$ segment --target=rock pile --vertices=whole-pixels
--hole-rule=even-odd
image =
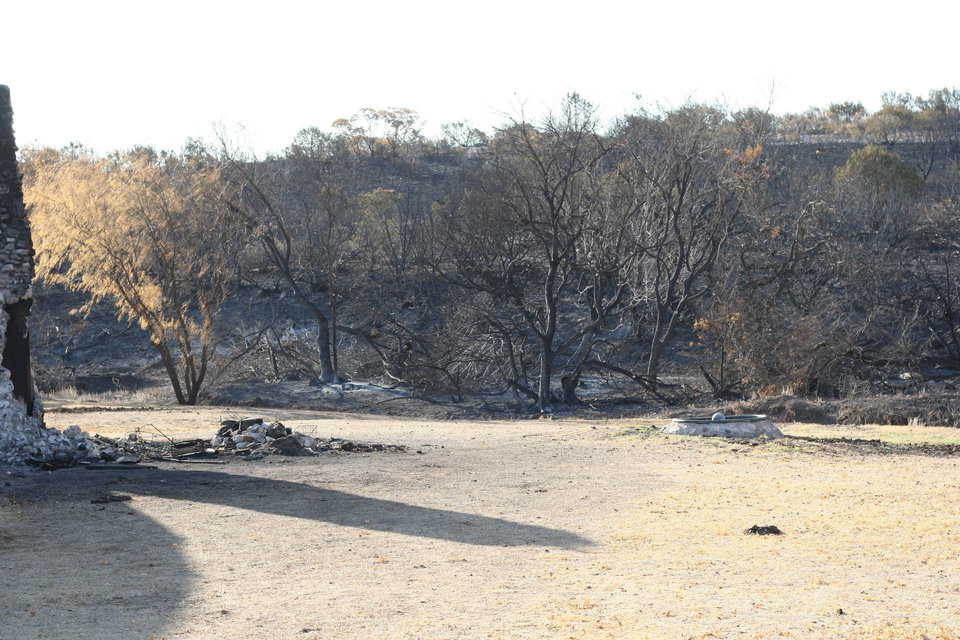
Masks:
[[[176,443],[149,442],[145,440],[137,433],[130,433],[126,438],[118,439],[112,439],[96,434],[92,439],[97,448],[98,461],[109,462],[124,464],[136,463],[145,457],[160,458],[164,456],[171,456],[176,448]]]
[[[97,446],[90,436],[75,426],[62,431],[45,427],[42,418],[42,410],[39,399],[35,399],[34,415],[28,415],[22,403],[13,396],[13,388],[9,371],[0,367],[0,442],[0,465],[16,466],[30,463],[51,462],[66,465],[96,456]]]
[[[63,431],[45,428],[38,423],[25,425],[21,429],[0,432],[0,464],[17,465],[28,464],[45,469],[54,469],[82,464],[99,463],[133,464],[145,459],[151,460],[184,462],[231,456],[241,456],[249,460],[261,459],[269,455],[298,456],[315,456],[327,452],[406,452],[405,446],[374,443],[361,443],[339,438],[318,438],[296,432],[279,422],[266,423],[261,417],[239,420],[224,420],[212,439],[171,440],[147,440],[140,432],[116,439],[97,435],[91,436],[74,425]],[[4,411],[0,405],[0,418]]]
[[[221,422],[221,426],[216,435],[210,440],[210,447],[219,452],[245,455],[252,459],[274,454],[293,456],[308,456],[330,451],[359,452],[386,451],[405,451],[405,447],[398,445],[388,445],[376,443],[360,443],[337,438],[317,438],[293,431],[279,422],[265,423],[261,417],[242,420],[226,420]]]
[[[59,466],[69,466],[84,460],[100,459],[97,443],[77,426],[72,426],[63,431],[45,428],[39,420],[22,420],[16,423],[8,420],[6,428],[0,431],[0,465],[18,466],[25,464],[34,464],[53,463]],[[0,408],[0,414],[4,414],[4,408]]]

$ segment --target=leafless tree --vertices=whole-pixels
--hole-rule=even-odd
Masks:
[[[536,399],[539,410],[550,411],[553,399],[551,389],[557,356],[568,334],[560,329],[563,299],[580,274],[578,252],[585,249],[584,240],[598,219],[602,162],[609,149],[599,134],[593,106],[574,93],[565,100],[559,112],[546,118],[539,127],[521,117],[499,132],[491,143],[492,157],[479,171],[472,188],[443,219],[443,258],[452,262],[452,279],[464,289],[487,294],[497,303],[509,304],[523,320],[527,328],[535,337],[539,353],[539,372],[536,391],[524,387],[524,392]],[[603,293],[595,290],[598,301]]]
[[[243,223],[262,250],[273,273],[311,313],[316,322],[319,374],[320,381],[329,383],[338,381],[336,362],[336,334],[338,305],[347,292],[343,274],[352,258],[352,240],[356,224],[356,200],[338,179],[329,157],[310,153],[310,148],[300,147],[294,156],[260,162],[251,162],[228,156],[222,158],[233,187],[230,208]]]
[[[649,335],[645,376],[655,384],[665,350],[673,337],[678,324],[693,304],[711,292],[713,270],[726,240],[734,230],[751,187],[764,176],[762,146],[758,144],[744,149],[729,148],[722,134],[724,121],[723,113],[696,104],[659,116],[643,115],[628,119],[621,134],[627,157],[623,164],[630,175],[631,187],[643,203],[641,214],[634,219],[632,231],[644,254],[634,265],[632,293],[634,310],[643,334]]]

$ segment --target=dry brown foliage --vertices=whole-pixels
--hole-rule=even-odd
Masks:
[[[47,153],[35,155],[25,196],[30,207],[39,278],[87,294],[86,302],[77,312],[86,312],[105,299],[114,304],[118,318],[137,324],[149,334],[165,365],[178,401],[190,405],[197,401],[216,342],[215,321],[221,307],[229,295],[233,280],[233,267],[241,237],[222,203],[223,187],[217,169],[141,150],[105,159]]]

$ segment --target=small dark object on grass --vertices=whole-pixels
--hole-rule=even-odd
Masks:
[[[745,534],[766,535],[783,535],[783,533],[777,526],[773,525],[761,526],[755,525],[743,531]]]
[[[122,502],[132,500],[131,496],[125,495],[103,495],[91,500],[91,503],[96,504],[104,504],[112,502]]]

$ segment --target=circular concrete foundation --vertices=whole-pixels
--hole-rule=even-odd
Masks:
[[[780,438],[784,435],[766,415],[735,415],[733,416],[674,418],[669,425],[662,427],[662,431],[666,434],[711,436],[742,438]]]

